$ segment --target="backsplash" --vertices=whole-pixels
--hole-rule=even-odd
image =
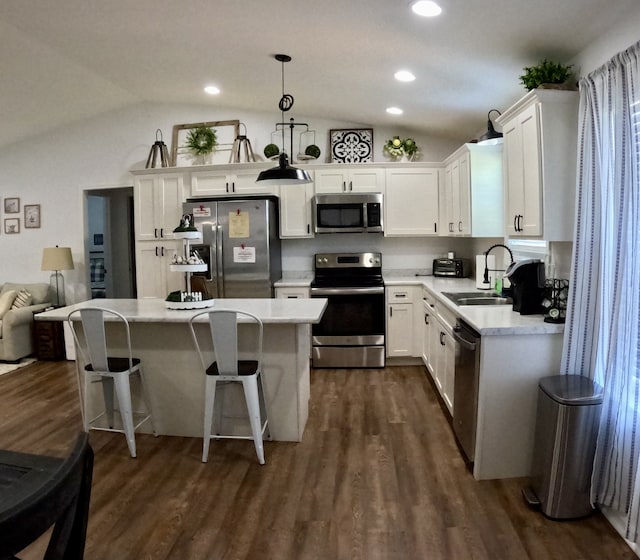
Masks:
[[[435,258],[446,257],[448,252],[453,251],[456,257],[472,259],[474,254],[474,240],[467,238],[422,237],[424,238],[389,237],[373,234],[344,234],[334,235],[328,234],[309,239],[282,240],[282,271],[313,272],[313,254],[323,252],[363,252],[368,251],[381,252],[383,257],[383,270],[395,270],[420,271],[430,274],[432,270],[432,262]],[[501,239],[482,239],[482,246],[486,249],[496,242],[501,242]]]

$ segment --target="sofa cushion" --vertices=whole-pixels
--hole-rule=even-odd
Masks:
[[[4,316],[6,312],[10,309],[15,299],[16,295],[16,290],[10,290],[4,291],[4,289],[0,295],[0,320]]]
[[[49,284],[45,283],[26,283],[22,284],[18,283],[12,283],[6,282],[0,291],[0,295],[10,290],[20,291],[22,289],[26,289],[31,293],[33,298],[32,303],[33,305],[52,301],[50,300],[49,293]]]
[[[32,294],[28,291],[26,289],[22,289],[17,293],[13,303],[10,309],[16,309],[24,307],[31,305],[33,298]]]

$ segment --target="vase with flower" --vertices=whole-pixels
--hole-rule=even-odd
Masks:
[[[384,146],[384,150],[393,160],[413,161],[419,149],[415,141],[411,138],[402,139],[398,136],[395,136],[387,141]]]

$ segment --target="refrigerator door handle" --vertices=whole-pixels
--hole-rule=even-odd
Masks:
[[[215,250],[216,252],[216,259],[218,286],[218,297],[223,298],[225,297],[224,282],[223,250],[223,231],[221,225],[216,225],[216,236]]]

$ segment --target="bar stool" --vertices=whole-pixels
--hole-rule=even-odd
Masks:
[[[227,309],[201,311],[189,320],[190,331],[206,377],[203,446],[202,462],[207,462],[210,443],[210,439],[253,439],[259,463],[265,464],[263,441],[266,432],[268,438],[268,418],[262,382],[262,357],[263,323],[257,316],[243,311]],[[227,383],[242,383],[252,436],[212,434],[215,396],[218,382]],[[203,340],[199,341],[194,324],[203,315],[208,315],[209,330],[216,361],[211,363]],[[238,359],[238,326],[239,322],[254,326],[256,337],[246,337],[247,345],[251,347],[245,352],[250,359]],[[222,401],[217,410],[219,430],[223,414],[223,404]]]
[[[130,330],[127,318],[115,311],[98,307],[86,307],[69,312],[67,321],[71,329],[78,352],[84,365],[84,377],[80,373],[80,363],[76,360],[84,429],[87,433],[91,429],[124,433],[131,456],[136,457],[135,431],[146,421],[150,421],[153,433],[157,435],[153,422],[140,359],[132,357]],[[123,325],[127,352],[126,357],[114,357],[108,355],[105,325],[107,321],[115,325],[119,324]],[[90,388],[93,383],[101,383],[104,402],[104,411],[90,419]],[[145,407],[145,411],[133,411],[130,381],[131,376],[139,377],[141,386],[142,400]],[[122,427],[116,428],[114,410],[119,410]],[[82,324],[83,337],[78,330]],[[117,399],[118,409],[114,406]]]

